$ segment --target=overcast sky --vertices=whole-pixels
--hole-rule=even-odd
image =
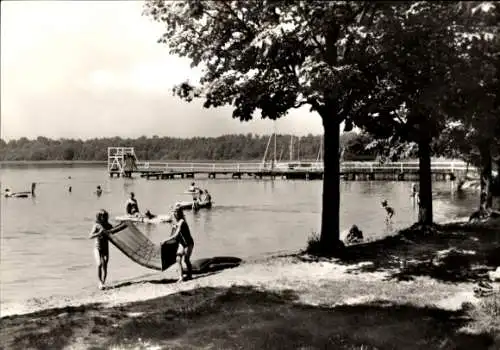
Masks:
[[[169,55],[166,47],[156,43],[163,26],[141,15],[143,1],[1,1],[1,137],[7,140],[20,137],[81,138],[116,136],[126,137],[159,136],[189,137],[194,136],[215,136],[231,133],[272,133],[274,126],[272,121],[258,119],[247,123],[232,119],[230,109],[203,109],[200,102],[187,103],[171,95],[171,86],[190,77],[196,77],[196,73],[189,69],[189,61]],[[285,118],[275,123],[278,133],[320,134],[322,130],[320,117],[305,108],[293,111]]]

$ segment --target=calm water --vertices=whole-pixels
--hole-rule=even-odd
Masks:
[[[184,193],[192,179],[157,180],[109,178],[103,166],[83,167],[40,167],[0,169],[2,193],[6,187],[14,191],[28,190],[31,182],[38,182],[36,199],[1,198],[0,293],[2,306],[12,303],[21,303],[36,297],[61,296],[96,288],[96,271],[93,258],[93,241],[87,238],[97,210],[105,207],[113,218],[124,213],[124,204],[130,191],[135,192],[142,212],[148,209],[157,214],[166,214],[175,201],[189,199]],[[185,212],[196,242],[193,258],[227,255],[242,257],[254,257],[269,253],[301,249],[305,246],[308,236],[319,228],[322,181],[261,180],[247,179],[240,180],[199,178],[195,180],[199,186],[210,189],[214,202],[213,210],[202,210],[197,213]],[[411,182],[343,182],[341,188],[341,226],[343,230],[356,223],[364,232],[365,236],[384,236],[414,222],[417,214],[409,197]],[[451,192],[451,183],[435,183],[435,218],[437,222],[465,216],[477,205],[476,195],[458,197]],[[139,276],[157,273],[135,264],[111,246],[108,282],[114,283]],[[155,243],[166,239],[170,232],[170,224],[150,225],[138,225]],[[384,222],[384,212],[380,205],[381,199],[387,199],[396,210],[394,225],[388,229]],[[93,192],[98,184],[106,191],[99,199]],[[66,189],[71,185],[73,189],[72,194]]]

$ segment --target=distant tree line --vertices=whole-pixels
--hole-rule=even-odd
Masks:
[[[7,142],[0,140],[0,160],[7,161],[81,160],[92,161],[107,161],[107,147],[134,147],[138,159],[147,160],[261,160],[266,152],[266,148],[269,143],[266,160],[274,157],[274,138],[269,142],[270,135],[240,134],[215,137],[176,138],[154,136],[150,138],[144,136],[135,139],[118,137],[110,138],[96,138],[87,140],[59,139],[55,140],[44,137],[40,137],[31,140],[25,137]],[[322,135],[309,135],[300,137],[289,135],[276,135],[276,159],[284,161],[293,160],[317,160],[322,146]],[[375,160],[376,149],[365,149],[374,139],[367,134],[359,134],[352,131],[341,135],[341,144],[344,160]]]

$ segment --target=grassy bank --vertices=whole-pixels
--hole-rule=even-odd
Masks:
[[[279,293],[259,290],[249,287],[234,287],[230,288],[202,288],[144,302],[133,303],[126,306],[105,309],[94,306],[53,310],[2,321],[4,348],[23,349],[31,348],[46,349],[58,349],[67,346],[87,348],[151,348],[186,349],[190,348],[221,349],[395,349],[487,349],[494,345],[494,340],[489,334],[468,334],[459,330],[467,324],[467,315],[461,311],[447,311],[429,307],[372,303],[339,306],[334,308],[297,303],[297,297],[293,291],[285,290]]]
[[[115,287],[95,296],[96,303],[88,303],[80,306],[56,308],[23,315],[5,317],[0,320],[2,349],[113,348],[224,349],[500,349],[500,295],[498,283],[493,283],[493,293],[484,297],[475,297],[474,288],[478,282],[488,278],[488,273],[500,264],[500,224],[475,225],[452,224],[437,227],[427,233],[414,227],[380,241],[347,247],[345,255],[339,259],[320,258],[302,253],[246,263],[236,268],[202,276],[186,283],[176,284],[170,279],[139,281]],[[104,300],[130,301],[110,305]]]

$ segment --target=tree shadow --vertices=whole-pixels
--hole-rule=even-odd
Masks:
[[[43,318],[35,318],[31,315],[24,315],[1,321],[4,345],[9,349],[46,348],[58,349],[76,344],[84,345],[88,348],[129,348],[147,344],[160,348],[179,349],[209,348],[236,349],[437,349],[491,349],[499,345],[500,339],[492,333],[467,334],[463,330],[470,320],[466,311],[447,311],[431,307],[418,307],[413,305],[376,302],[332,307],[307,305],[299,302],[296,294],[290,290],[276,292],[264,291],[251,287],[239,287],[221,288],[206,287],[182,292],[154,299],[108,308],[91,309],[62,314],[47,312]]]
[[[410,280],[417,276],[428,276],[446,282],[476,282],[488,278],[486,274],[500,265],[500,230],[498,225],[484,224],[448,224],[446,225],[435,225],[430,229],[424,229],[418,225],[402,230],[399,234],[376,241],[354,245],[346,246],[339,258],[338,263],[349,265],[355,265],[350,273],[384,271],[389,273],[389,279],[404,280]]]

